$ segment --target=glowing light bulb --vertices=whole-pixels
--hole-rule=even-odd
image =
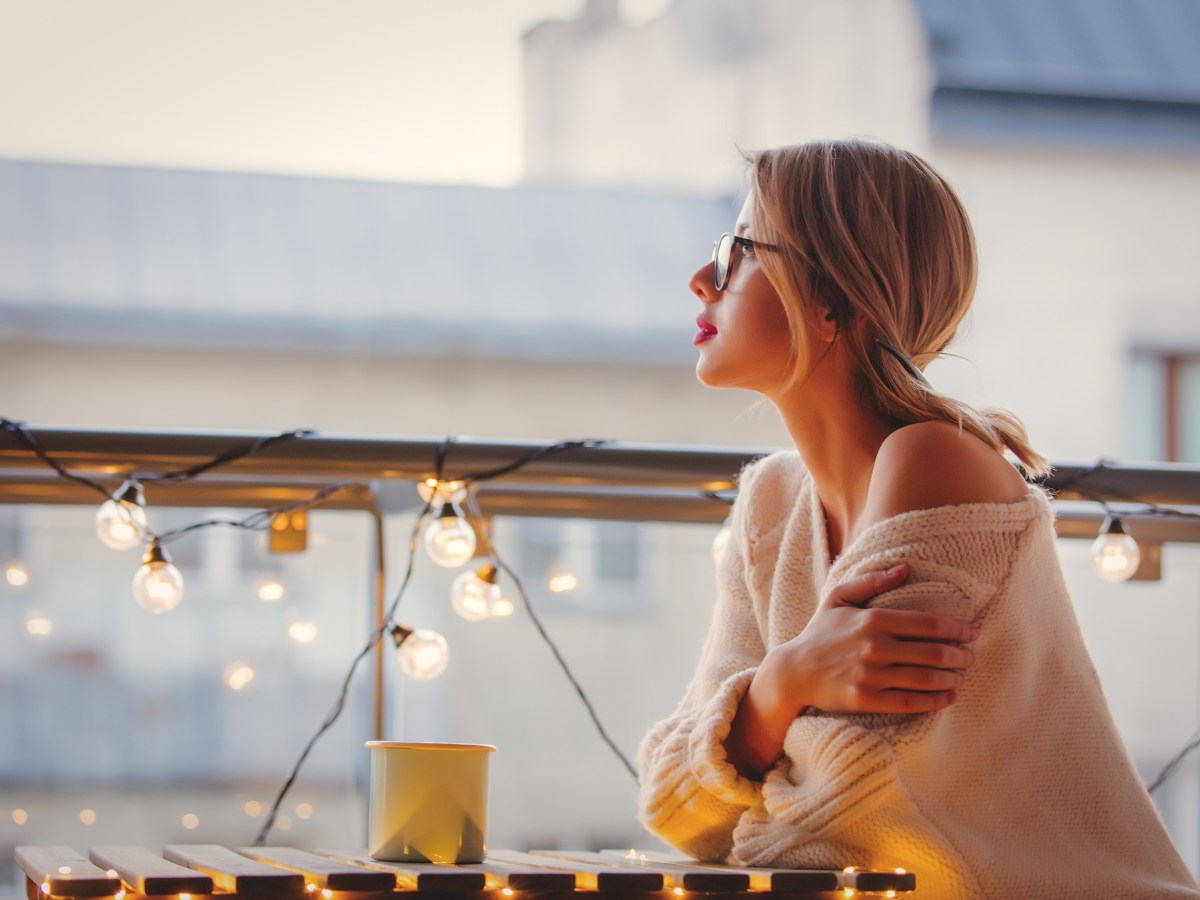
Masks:
[[[1136,541],[1125,532],[1119,518],[1109,515],[1106,519],[1100,534],[1091,545],[1091,554],[1095,571],[1102,578],[1111,582],[1121,582],[1130,579],[1136,571],[1140,562],[1140,552]]]
[[[476,546],[476,536],[472,528],[462,515],[460,510],[453,503],[444,503],[437,517],[426,526],[423,537],[423,543],[428,554],[437,565],[449,568],[454,568],[465,564],[474,554]]]
[[[731,528],[727,521],[714,537],[712,544],[712,557],[715,564],[720,565],[724,556],[732,534]]]
[[[25,587],[28,583],[30,578],[28,570],[20,560],[13,560],[6,565],[5,570],[5,581],[10,587],[17,588]]]
[[[146,552],[142,565],[135,574],[132,587],[134,597],[138,604],[151,613],[160,614],[174,609],[182,600],[184,587],[182,574],[170,561],[169,557],[158,541],[154,540]]]
[[[491,613],[493,618],[506,618],[512,616],[515,611],[515,606],[512,600],[506,597],[502,596],[491,606]]]
[[[467,571],[458,576],[453,583],[451,590],[451,605],[457,614],[468,621],[482,621],[488,619],[493,613],[493,607],[502,600],[496,567],[489,563],[474,571]]]
[[[449,656],[448,645],[444,637],[438,633],[427,629],[409,629],[396,624],[391,632],[396,645],[399,649],[399,661],[402,669],[409,677],[419,681],[431,680],[437,677],[445,670]]]
[[[439,481],[433,477],[417,483],[418,493],[424,502],[433,504],[460,503],[466,499],[466,486],[464,482],[456,480],[448,481]]]
[[[101,504],[95,518],[95,527],[97,535],[103,544],[115,550],[129,550],[140,544],[148,526],[141,486],[133,482],[126,482],[113,498]]]
[[[244,662],[239,661],[230,664],[224,671],[224,681],[232,691],[241,691],[251,683],[255,676],[254,668]]]

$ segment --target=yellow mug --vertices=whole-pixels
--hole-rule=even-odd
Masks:
[[[444,743],[370,741],[366,743],[371,757],[368,836],[368,851],[371,858],[388,861],[448,863],[481,863],[486,855],[487,786],[489,754],[496,749],[493,745]]]

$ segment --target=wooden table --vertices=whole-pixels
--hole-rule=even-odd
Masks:
[[[796,900],[807,897],[868,895],[895,897],[916,890],[915,874],[905,871],[765,869],[703,864],[678,856],[648,851],[490,851],[484,863],[455,865],[374,861],[362,850],[304,850],[282,847],[228,849],[218,845],[180,844],[164,846],[160,854],[139,846],[100,846],[91,848],[86,856],[69,847],[17,847],[15,860],[25,874],[29,900],[60,898],[111,898],[121,900],[171,896],[184,900],[214,896],[237,896],[252,900],[302,900],[319,893],[317,900],[377,900],[388,894],[437,894],[439,899],[503,900],[518,894],[540,894],[539,900],[552,900],[569,893],[658,895],[657,900],[701,894],[720,895],[713,900]]]

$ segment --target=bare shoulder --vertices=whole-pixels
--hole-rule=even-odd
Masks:
[[[1024,498],[1028,492],[1028,486],[1008,460],[982,440],[950,423],[938,421],[917,423],[900,428],[885,440],[876,458],[864,514],[868,524],[905,512],[954,505],[982,503],[1012,503]]]

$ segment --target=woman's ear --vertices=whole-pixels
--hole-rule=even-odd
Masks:
[[[819,338],[824,342],[831,342],[836,338],[839,331],[839,327],[833,312],[826,308],[819,308],[816,325],[816,331]]]

